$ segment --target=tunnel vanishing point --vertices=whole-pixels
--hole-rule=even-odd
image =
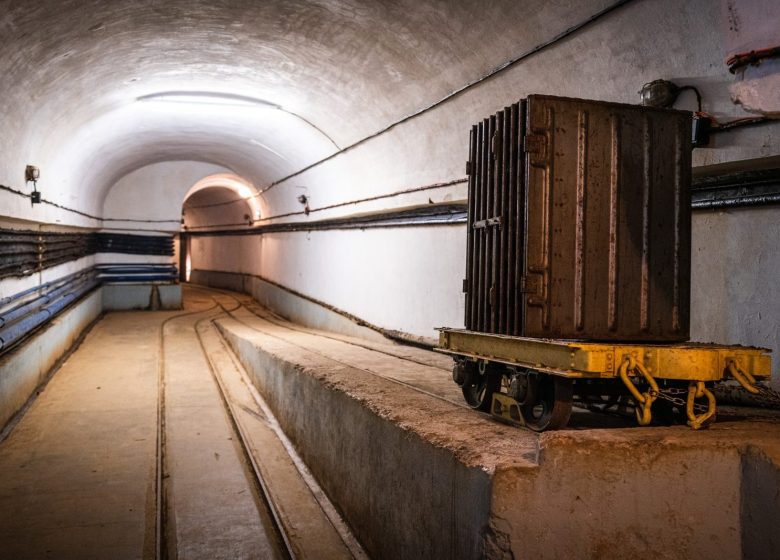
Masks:
[[[0,0],[0,558],[584,559],[661,558],[775,559],[780,557],[780,287],[780,4],[775,0],[416,0]]]

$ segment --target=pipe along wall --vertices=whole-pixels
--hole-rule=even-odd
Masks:
[[[17,303],[0,314],[0,356],[37,329],[45,324],[72,303],[80,299],[96,287],[105,283],[171,283],[177,281],[178,271],[174,265],[145,265],[122,264],[118,265],[98,265],[13,295],[2,300],[1,308]]]
[[[46,324],[70,305],[104,283],[174,283],[179,273],[173,264],[112,264],[92,266],[0,299],[0,356],[35,331]],[[66,233],[0,230],[0,278],[28,276],[54,266],[99,253],[115,253],[136,255],[173,256],[173,237],[101,233]]]

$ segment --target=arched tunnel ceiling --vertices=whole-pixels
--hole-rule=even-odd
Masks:
[[[415,0],[280,0],[276,1],[180,0],[111,1],[101,0],[0,0],[0,76],[0,114],[5,117],[0,153],[9,154],[0,165],[0,183],[21,184],[20,169],[10,169],[6,161],[34,162],[42,167],[42,185],[52,187],[63,202],[77,201],[97,208],[107,189],[122,175],[153,162],[186,159],[221,164],[257,184],[273,181],[335,150],[334,143],[344,146],[443,96],[510,57],[518,49],[518,30],[523,29],[524,38],[534,42],[537,23],[560,11],[582,10],[561,2],[503,0],[489,3],[446,0],[422,2]],[[284,111],[262,106],[230,117],[228,110],[141,101],[137,98],[171,91],[214,92],[253,97],[282,107]],[[592,12],[610,4],[605,0],[587,1],[585,11]]]

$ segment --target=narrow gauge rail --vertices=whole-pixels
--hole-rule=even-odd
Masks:
[[[507,393],[512,394],[511,379],[507,376],[474,376],[473,382],[461,386],[464,400],[450,398],[426,390],[411,383],[350,363],[341,362],[332,356],[242,320],[233,312],[242,309],[278,328],[316,338],[322,338],[361,348],[367,351],[389,355],[412,364],[435,368],[450,373],[450,369],[405,356],[380,350],[367,343],[363,344],[343,337],[298,327],[266,310],[246,303],[229,291],[211,288],[193,286],[193,289],[220,293],[237,303],[235,309],[225,311],[227,315],[248,328],[325,358],[339,362],[371,375],[399,384],[418,392],[455,405],[483,412],[505,422],[539,431],[567,425],[574,405],[580,413],[587,411],[602,416],[606,414],[614,417],[615,422],[609,422],[613,426],[630,425],[630,418],[641,416],[649,407],[644,408],[629,397],[629,392],[616,385],[606,397],[574,392],[569,396],[553,388],[537,394],[534,404],[526,414],[530,422],[525,420],[511,401],[505,398]],[[663,380],[654,409],[655,419],[667,424],[686,421],[688,384],[672,382],[673,387]],[[741,347],[723,347],[743,353],[747,352],[759,368],[749,367],[749,371],[763,378],[768,371],[768,359],[763,351]],[[700,400],[693,403],[693,412],[705,424],[714,420],[714,413],[706,417],[709,407]],[[586,427],[590,424],[604,426],[603,420],[587,420],[580,414],[574,427]],[[547,385],[569,385],[564,376],[553,376],[545,374]],[[594,393],[603,390],[604,384],[594,379]],[[460,352],[447,352],[449,342],[441,342],[438,350],[453,354]],[[456,329],[442,329],[442,341],[449,332],[461,332]],[[494,364],[487,369],[489,374],[505,364]],[[491,354],[482,356],[485,366],[492,360]],[[565,349],[565,357],[568,365],[570,349]],[[493,395],[497,395],[498,403],[493,407]],[[649,389],[640,385],[643,393]],[[559,402],[556,410],[556,398]],[[630,376],[634,371],[628,370]]]
[[[209,288],[190,286],[193,290],[201,292],[213,301],[208,308],[179,313],[166,319],[161,325],[159,338],[160,352],[158,375],[158,426],[157,445],[155,554],[158,559],[175,557],[175,543],[170,541],[169,497],[173,491],[168,483],[169,477],[175,475],[166,459],[166,355],[165,351],[166,335],[166,326],[185,317],[197,318],[193,327],[199,346],[219,394],[224,411],[239,448],[245,471],[251,475],[251,482],[260,519],[275,548],[274,557],[294,560],[300,557],[298,550],[288,534],[283,520],[247,435],[237,417],[239,403],[234,402],[218,367],[213,361],[204,342],[200,327],[221,317],[232,316],[239,309],[248,309],[240,300],[227,292]],[[367,556],[327,498],[291,448],[288,441],[283,444],[320,507],[341,538],[346,548],[355,560],[365,560]],[[276,422],[267,406],[257,401],[258,397],[253,392],[252,396],[272,424]],[[215,329],[223,346],[228,347],[218,330]],[[230,358],[235,364],[235,357],[230,354]],[[224,302],[225,297],[231,299],[229,303]]]
[[[158,560],[177,557],[175,549],[176,544],[170,537],[169,503],[172,490],[167,482],[172,474],[166,456],[166,353],[165,349],[166,337],[166,326],[185,317],[206,315],[194,324],[210,318],[209,314],[223,309],[213,297],[213,303],[209,308],[179,313],[167,319],[160,324],[158,383],[158,424],[156,463],[156,503],[155,554]],[[198,336],[209,369],[220,391],[221,400],[240,448],[243,460],[252,476],[255,494],[261,498],[255,502],[262,521],[271,520],[263,524],[272,544],[276,544],[275,558],[295,559],[295,557],[267,492],[267,488],[252,458],[244,436],[237,428],[232,410],[224,394],[219,378]],[[267,514],[263,516],[263,508]]]
[[[267,493],[267,488],[252,456],[243,433],[239,430],[234,417],[234,413],[227,399],[218,373],[215,369],[204,348],[196,326],[212,317],[214,313],[223,309],[212,296],[213,304],[205,309],[179,313],[163,321],[160,327],[160,334],[158,394],[158,427],[156,489],[156,555],[157,559],[176,557],[175,552],[171,548],[176,546],[174,542],[169,542],[168,519],[168,498],[171,490],[167,486],[166,481],[171,474],[170,467],[166,461],[166,354],[165,350],[166,326],[175,321],[185,317],[206,315],[195,323],[195,332],[210,372],[219,390],[222,403],[241,451],[241,458],[251,474],[255,493],[260,499],[256,501],[257,509],[264,508],[267,514],[258,516],[263,520],[271,520],[266,525],[267,533],[275,538],[270,540],[276,543],[276,558],[295,558],[287,538],[276,514],[275,509]]]
[[[462,408],[470,408],[461,401],[445,397],[404,381],[354,364],[341,361],[333,356],[317,350],[297,343],[272,332],[248,323],[235,315],[234,310],[223,309],[226,314],[249,329],[300,348],[319,356],[334,361],[376,377],[398,384],[423,394],[455,405]],[[357,347],[380,354],[389,355],[395,358],[418,365],[429,367],[449,372],[447,369],[407,357],[389,353],[375,348],[367,344],[361,344],[353,340],[346,340],[337,336],[330,336],[326,334],[295,327],[267,313],[260,312],[253,306],[244,305],[240,300],[228,292],[215,289],[207,288],[219,292],[239,303],[240,307],[248,311],[254,316],[275,326],[291,332],[298,332],[316,338],[322,338]]]

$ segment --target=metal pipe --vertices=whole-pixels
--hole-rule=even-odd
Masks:
[[[78,276],[86,272],[82,270],[65,276],[30,288],[7,297],[0,299],[0,309],[19,299],[34,292],[43,290],[51,286],[65,283]]]
[[[0,330],[0,351],[4,351],[17,343],[35,329],[63,310],[68,305],[92,289],[99,284],[99,280],[93,278],[85,282],[80,283],[74,290],[66,293],[61,297],[45,306],[38,311],[16,322],[12,325],[6,328]]]
[[[11,323],[37,309],[53,301],[61,295],[69,290],[73,284],[67,283],[53,289],[53,290],[30,301],[17,306],[0,316],[0,328]],[[85,280],[80,279],[75,282],[77,286]]]
[[[692,208],[698,210],[716,209],[742,207],[757,206],[762,206],[780,204],[780,193],[775,194],[753,195],[731,197],[714,199],[698,200],[692,202]]]
[[[70,304],[104,282],[169,282],[177,280],[178,274],[175,266],[168,264],[150,265],[119,264],[115,265],[98,265],[28,289],[0,300],[0,307],[7,306],[15,302],[19,304],[0,315],[0,354],[14,345],[55,316]],[[30,294],[38,294],[33,299],[23,301]]]

